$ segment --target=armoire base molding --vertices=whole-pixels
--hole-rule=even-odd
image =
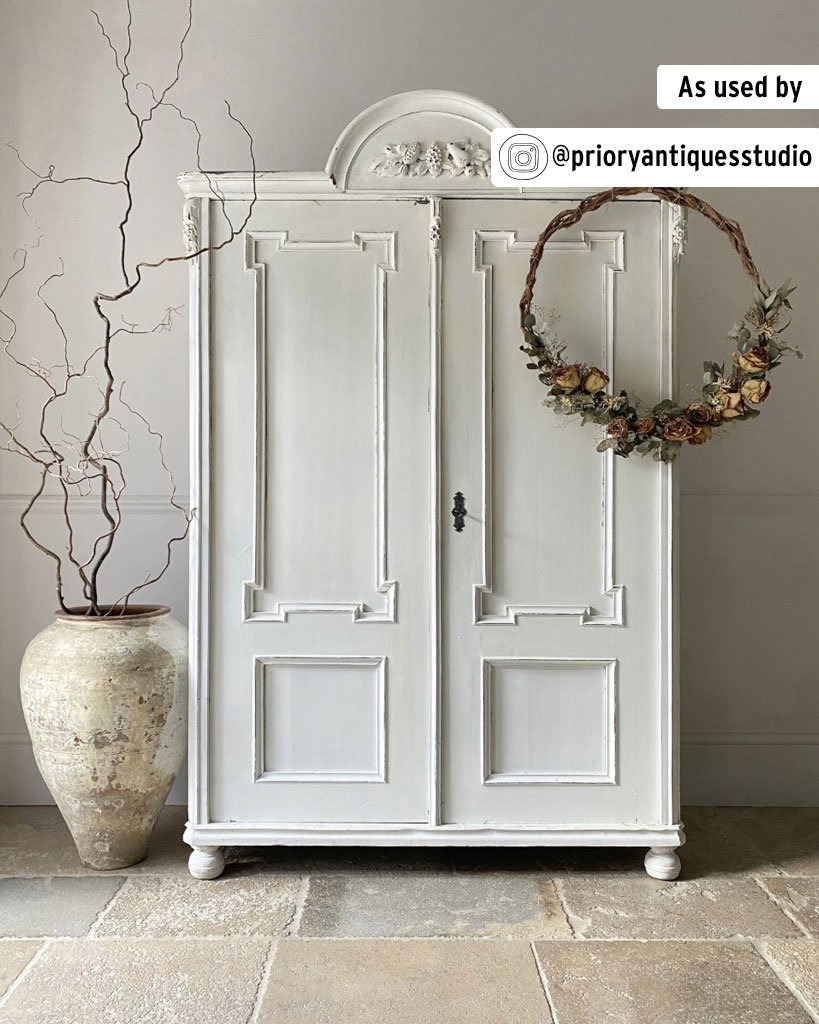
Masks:
[[[189,858],[189,871],[195,879],[210,880],[220,877],[225,865],[224,846],[315,846],[454,847],[504,846],[523,847],[650,847],[643,862],[650,877],[670,881],[679,877],[680,861],[676,851],[685,841],[683,825],[653,828],[596,827],[572,826],[568,828],[437,826],[386,824],[375,827],[364,825],[295,825],[285,828],[280,825],[237,825],[214,824],[193,826],[189,824],[184,832],[184,841],[193,848]]]
[[[685,838],[683,825],[631,828],[619,826],[517,827],[424,826],[399,824],[347,825],[295,824],[291,826],[257,824],[251,825],[215,824],[187,826],[183,840],[192,847],[262,845],[327,846],[455,846],[460,847],[485,846],[652,847],[674,848],[683,845]]]

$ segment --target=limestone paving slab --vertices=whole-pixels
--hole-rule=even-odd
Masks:
[[[798,876],[819,876],[819,807],[771,807],[759,808],[747,807],[738,809],[737,826],[747,837],[755,842],[776,865],[786,873]]]
[[[819,938],[819,877],[779,877],[760,878],[761,884],[787,912],[815,938]]]
[[[760,846],[754,837],[745,833],[741,827],[743,809],[726,807],[688,807],[683,810],[683,821],[685,826],[686,842],[679,851],[682,866],[681,879],[700,879],[721,876],[753,876],[761,874],[773,875],[779,873],[778,868]]]
[[[535,948],[544,974],[550,1000],[559,1024],[687,1024],[809,1024],[811,1018],[750,945],[721,942],[588,942],[537,943]]]
[[[95,932],[95,936],[146,938],[180,937],[276,936],[286,933],[294,917],[302,881],[297,875],[256,874],[250,877],[225,877],[210,881],[144,876],[129,879],[100,920]]]
[[[20,937],[63,936],[82,936],[87,934],[95,919],[116,893],[124,881],[124,877],[106,874],[93,877],[15,878],[0,878],[0,935]]]
[[[556,881],[570,921],[578,937],[593,939],[726,939],[735,938],[794,937],[802,933],[752,879],[724,879],[662,882],[650,878],[615,875],[606,878],[572,875]]]
[[[21,807],[0,807],[0,876],[100,875],[81,864],[69,831],[57,808],[53,806]],[[190,849],[182,840],[188,808],[179,806],[166,806],[162,811],[149,845],[147,858],[137,864],[125,869],[117,869],[117,874],[170,873],[179,875],[187,873],[187,859]]]
[[[313,940],[285,939],[280,942],[258,1015],[259,1024],[417,1024],[551,1024],[552,1019],[529,944],[517,941],[377,940]]]
[[[241,939],[207,940],[100,941],[100,940],[57,940],[46,947],[0,1009],[3,1024],[199,1024],[246,1024],[251,1016],[269,947],[269,941]]]
[[[10,940],[0,941],[0,998],[5,993],[34,955],[42,944],[34,940]]]
[[[376,874],[317,876],[312,878],[298,934],[304,936],[351,938],[375,937],[498,936],[528,938],[570,937],[571,932],[551,880],[542,873],[459,873],[417,872],[410,874]]]
[[[766,944],[764,951],[767,958],[775,964],[780,974],[797,990],[807,1006],[819,1019],[819,941],[804,940],[775,940]]]

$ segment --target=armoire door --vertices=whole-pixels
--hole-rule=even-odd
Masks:
[[[567,202],[457,199],[442,201],[442,403],[441,407],[442,749],[441,821],[454,824],[653,824],[672,813],[659,762],[668,710],[665,704],[668,640],[665,633],[670,477],[667,468],[646,459],[621,460],[595,452],[596,430],[542,408],[547,391],[525,364],[518,324],[518,305],[533,243],[542,228]],[[571,356],[599,366],[650,404],[666,389],[669,373],[667,311],[663,306],[662,207],[654,202],[620,202],[547,243],[534,300],[561,315],[555,330],[570,345]],[[455,493],[462,492],[466,510],[463,530],[457,531],[450,511]]]
[[[245,248],[217,252],[210,263],[210,489],[202,529],[209,547],[208,610],[208,806],[202,817],[212,821],[334,823],[427,822],[429,807],[429,722],[431,665],[429,578],[431,561],[429,207],[398,197],[388,201],[282,201],[258,203],[245,234]],[[219,205],[211,202],[212,233],[216,236]],[[238,222],[244,212],[228,208]]]

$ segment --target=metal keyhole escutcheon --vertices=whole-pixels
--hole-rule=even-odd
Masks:
[[[465,504],[465,499],[463,493],[459,491],[455,493],[453,500],[454,504],[451,513],[453,517],[453,525],[456,532],[462,532],[465,524],[465,515],[467,511]]]

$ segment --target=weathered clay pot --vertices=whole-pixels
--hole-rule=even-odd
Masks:
[[[21,665],[21,699],[38,767],[71,832],[84,865],[99,870],[121,869],[144,858],[152,830],[182,761],[186,745],[187,631],[162,606],[130,606],[127,614],[99,617],[62,613],[30,642]]]

